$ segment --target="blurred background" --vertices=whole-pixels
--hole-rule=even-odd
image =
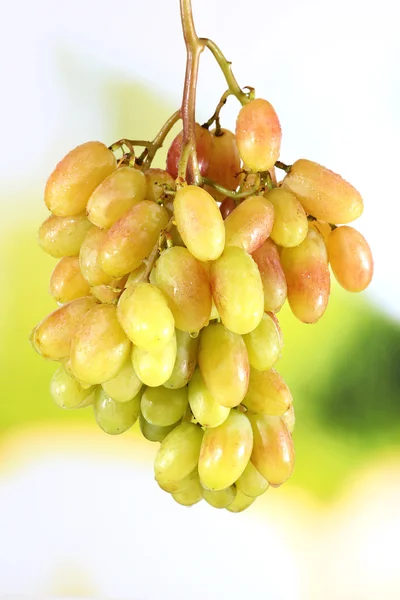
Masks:
[[[383,0],[378,4],[357,0],[285,2],[281,4],[250,0],[244,5],[226,0],[192,0],[198,33],[216,40],[231,61],[240,84],[256,86],[257,95],[269,99],[277,110],[283,128],[282,160],[289,164],[301,156],[318,161],[350,180],[365,198],[365,214],[356,225],[369,241],[375,257],[375,278],[368,292],[356,297],[333,286],[331,303],[322,321],[314,326],[301,325],[284,308],[280,317],[285,336],[284,356],[277,365],[294,394],[297,423],[294,435],[297,455],[296,473],[284,487],[272,489],[245,513],[236,515],[201,504],[189,510],[174,503],[153,481],[152,463],[156,447],[140,437],[136,426],[120,437],[109,437],[96,427],[91,409],[62,412],[50,399],[47,385],[55,367],[34,353],[28,341],[31,328],[56,306],[48,292],[48,281],[55,262],[37,247],[36,230],[47,215],[43,202],[44,181],[64,154],[83,141],[99,139],[108,145],[122,137],[150,139],[180,103],[185,61],[177,0],[126,1],[70,0],[66,3],[23,0],[3,7],[0,41],[1,78],[0,245],[1,298],[0,310],[0,595],[128,598],[132,600],[250,598],[278,600],[394,600],[400,598],[400,583],[397,545],[400,533],[400,276],[397,244],[400,204],[390,171],[398,160],[400,85],[398,19],[398,2]],[[198,120],[203,123],[213,112],[225,83],[211,57],[203,54],[198,95]],[[222,114],[222,125],[233,128],[239,105],[231,98]],[[162,167],[166,151],[157,162]]]

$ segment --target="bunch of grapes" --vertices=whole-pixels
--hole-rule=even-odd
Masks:
[[[192,505],[203,499],[213,506],[240,513],[271,486],[278,487],[290,477],[294,466],[293,429],[295,421],[291,391],[274,367],[281,354],[284,339],[276,315],[287,299],[294,315],[304,323],[315,323],[323,316],[330,294],[330,264],[337,281],[348,291],[363,291],[372,278],[373,264],[369,246],[360,233],[346,224],[361,216],[364,204],[358,192],[340,176],[309,160],[301,159],[288,167],[279,161],[281,127],[274,109],[265,99],[251,99],[239,110],[235,132],[195,124],[196,147],[202,185],[189,185],[178,175],[182,146],[182,133],[175,138],[168,152],[166,170],[151,168],[142,157],[136,158],[132,143],[118,161],[115,154],[124,141],[108,148],[100,142],[89,142],[75,148],[60,161],[46,183],[45,204],[52,213],[39,229],[39,244],[49,254],[59,260],[50,278],[50,292],[60,306],[32,330],[32,345],[44,358],[60,362],[49,387],[55,403],[65,409],[92,406],[97,423],[107,434],[122,434],[138,420],[144,438],[160,443],[154,466],[156,483],[182,505]],[[276,180],[276,165],[285,171],[283,181]]]

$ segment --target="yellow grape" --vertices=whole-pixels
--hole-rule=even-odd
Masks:
[[[281,187],[273,189],[267,193],[267,199],[272,203],[274,210],[274,220],[270,238],[278,245],[284,247],[292,247],[297,246],[305,239],[308,229],[308,222],[306,214],[302,205],[295,195],[287,189]]]
[[[244,494],[238,489],[237,490],[235,498],[231,504],[227,508],[228,511],[235,513],[241,512],[245,510],[255,501],[256,497],[249,497]]]
[[[135,205],[144,200],[146,195],[146,178],[142,171],[129,167],[120,167],[106,178],[94,191],[90,197],[87,204],[87,215],[90,221],[95,225],[101,228],[109,228],[122,217],[124,213]]]
[[[267,198],[260,196],[251,196],[240,203],[227,217],[224,222],[225,226],[225,246],[237,246],[249,253],[252,253],[259,248],[270,235],[274,224],[274,205],[269,201],[269,194]]]
[[[252,426],[254,439],[251,461],[256,468],[271,485],[276,486],[280,485],[286,481],[291,475],[293,471],[295,458],[292,437],[283,419],[276,416],[268,416],[264,414],[247,414]]]
[[[154,466],[155,478],[160,485],[176,482],[181,480],[192,472],[196,467],[198,462],[203,434],[202,429],[198,426],[191,423],[181,423],[170,432],[161,443],[155,458]]]
[[[141,381],[146,385],[152,387],[157,387],[163,385],[171,377],[176,359],[177,351],[176,335],[175,332],[169,342],[159,350],[150,352],[137,346],[133,346],[131,357],[134,369]]]
[[[243,402],[249,411],[256,413],[263,413],[275,416],[281,416],[287,411],[292,403],[292,395],[287,385],[280,374],[274,368],[267,371],[260,371],[251,367],[248,390]]]
[[[45,220],[40,227],[38,233],[38,242],[41,248],[48,254],[56,258],[60,258],[64,256],[77,256],[81,246],[89,229],[91,228],[91,224],[84,213],[75,216],[63,217],[52,215]]]
[[[176,327],[182,331],[191,332],[198,331],[208,323],[211,311],[212,298],[207,274],[203,266],[186,248],[178,247],[171,247],[162,252],[155,267],[155,281],[167,299],[174,318]]]
[[[225,242],[225,232],[223,220],[217,204],[212,196],[202,188],[193,185],[189,185],[177,191],[174,202],[174,214],[178,230],[184,242],[188,249],[194,257],[201,261],[215,260],[220,256],[223,250]]]
[[[192,480],[185,488],[173,493],[172,494],[173,499],[178,503],[184,506],[191,506],[197,503],[203,499],[203,491],[199,481],[198,475],[197,478]]]
[[[305,239],[297,248],[283,248],[281,255],[281,261],[288,287],[288,300],[293,314],[304,323],[314,323],[319,320],[327,308],[330,291],[330,277],[328,265],[326,259],[326,248],[321,236],[310,229]]]
[[[264,313],[260,324],[251,332],[243,336],[244,341],[247,349],[250,365],[255,368],[261,371],[265,371],[271,368],[277,361],[280,358],[283,345],[283,338],[278,324],[268,313]]]
[[[198,362],[203,379],[209,392],[219,403],[229,408],[234,407],[241,403],[247,391],[249,378],[249,362],[246,347],[242,337],[226,329],[222,324],[214,323],[203,329],[200,335]]]
[[[178,389],[185,386],[191,378],[195,369],[197,362],[197,357],[199,341],[199,337],[198,336],[194,338],[188,333],[176,329],[177,352],[174,367],[171,375],[167,381],[163,384],[166,388],[173,389]]]
[[[281,129],[277,114],[271,104],[267,101],[263,99],[254,99],[243,106],[238,115],[236,123],[236,136],[239,153],[246,167],[254,171],[266,171],[272,168],[279,157],[281,140]]]
[[[117,312],[119,320],[126,334],[133,343],[141,348],[151,351],[157,351],[164,347],[171,339],[174,334],[174,318],[172,313],[165,298],[160,290],[152,284],[144,282],[140,282],[126,288],[119,300]]]
[[[254,466],[250,460],[242,474],[238,479],[235,484],[238,491],[247,496],[252,497],[256,497],[261,495],[267,490],[269,486],[268,482]]]
[[[174,493],[182,491],[192,485],[194,481],[199,482],[199,478],[197,466],[190,473],[181,479],[176,481],[157,481],[160,488],[164,491],[168,493]]]
[[[182,419],[186,411],[188,404],[188,392],[187,387],[176,389],[168,389],[162,386],[160,387],[148,387],[143,393],[141,399],[141,412],[145,420],[152,425],[164,427],[171,425]]]
[[[90,294],[90,287],[88,283],[84,278],[80,270],[79,259],[76,255],[71,257],[63,257],[57,264],[51,276],[49,290],[51,295],[60,303],[65,303],[70,301]]]
[[[103,271],[114,277],[119,277],[131,272],[140,266],[141,262],[149,256],[156,243],[161,232],[169,222],[168,214],[164,208],[151,201],[146,200],[136,205],[122,216],[109,230],[103,243],[100,254],[100,264]]]
[[[304,159],[300,159],[293,164],[290,171],[285,177],[283,181],[284,186],[297,196],[307,213],[318,219],[331,223],[348,223],[360,217],[363,211],[363,201],[358,191],[339,175],[312,161]]]
[[[173,178],[166,170],[155,168],[146,170],[145,175],[147,186],[146,199],[156,202],[165,198],[165,190],[174,191],[176,186]]]
[[[97,423],[102,430],[109,434],[114,435],[120,434],[128,430],[137,420],[140,412],[140,397],[138,394],[128,402],[118,402],[109,397],[101,387],[97,387],[93,407],[95,416]]]
[[[111,276],[105,273],[102,269],[100,263],[100,249],[107,235],[107,230],[100,229],[93,225],[88,232],[81,246],[79,256],[79,263],[82,274],[91,286],[98,286],[107,284],[111,281]]]
[[[291,405],[287,411],[282,415],[282,419],[283,419],[290,433],[294,432],[295,422],[295,414],[293,404],[291,404]]]
[[[146,264],[144,261],[141,265],[131,272],[127,278],[124,287],[129,287],[129,286],[140,282],[143,281],[143,277],[146,271]]]
[[[204,427],[212,428],[220,425],[226,420],[230,412],[230,408],[224,406],[214,399],[208,390],[202,376],[199,368],[197,368],[192,376],[188,386],[188,393],[190,408],[196,420]]]
[[[66,304],[49,314],[42,322],[38,324],[31,334],[31,341],[35,350],[45,358],[53,360],[57,360],[68,357],[70,352],[71,341],[77,326],[86,313],[96,305],[95,299],[90,297],[84,297],[72,301]]]
[[[143,416],[140,413],[139,420],[139,424],[142,435],[148,440],[154,442],[162,442],[165,438],[179,423],[179,422],[169,426],[165,427],[161,427],[152,425],[145,420]]]
[[[336,279],[341,286],[348,291],[353,292],[360,292],[367,288],[373,277],[373,257],[369,246],[362,234],[352,227],[346,226],[335,228],[329,235],[327,240],[329,260]]]
[[[236,489],[233,485],[225,489],[217,491],[213,491],[209,490],[203,488],[202,493],[204,498],[206,502],[215,508],[220,508],[218,509],[226,508],[232,503],[236,495]]]
[[[220,258],[211,264],[210,271],[210,279],[211,289],[215,304],[223,324],[231,331],[238,334],[245,334],[255,329],[260,322],[264,312],[264,292],[261,278],[256,262],[243,249],[234,246],[226,248]]]
[[[115,377],[103,383],[102,386],[107,395],[108,395],[114,400],[118,402],[127,402],[137,395],[142,387],[142,383],[134,371],[130,357],[129,356],[121,369]]]
[[[232,410],[225,421],[217,427],[206,429],[202,442],[198,466],[200,481],[204,488],[217,491],[222,490],[232,485],[243,472],[250,458],[252,452],[253,440],[252,427],[246,415],[237,411]]]
[[[116,304],[118,300],[124,289],[127,277],[112,279],[106,284],[96,286],[92,286],[90,289],[92,295],[96,297],[99,301],[105,304]]]
[[[131,344],[118,322],[115,306],[103,304],[96,306],[85,315],[76,328],[71,344],[71,363],[72,369],[77,379],[89,384],[97,384],[107,382],[118,374],[124,365],[129,355]]]
[[[287,285],[285,275],[281,263],[278,251],[275,244],[271,239],[267,239],[262,246],[255,251],[252,256],[258,267],[263,287],[264,299],[264,311],[278,312],[285,302],[287,295]]]
[[[212,141],[210,156],[210,162],[207,175],[210,179],[230,190],[234,190],[238,187],[239,180],[238,176],[241,169],[240,158],[234,133],[226,129],[220,129],[220,135],[216,135],[216,130],[211,131]],[[217,201],[221,202],[224,198],[224,194],[207,185],[204,187]]]
[[[89,197],[101,182],[116,169],[116,160],[112,152],[103,144],[99,142],[87,142],[73,149],[59,162],[47,181],[44,196],[46,207],[54,214],[60,216],[76,215],[85,209]]]
[[[317,220],[313,220],[308,222],[308,228],[316,232],[321,235],[325,243],[327,243],[327,241],[328,237],[331,232],[331,227],[329,223],[323,221]]]
[[[95,387],[83,388],[76,379],[67,374],[63,367],[61,365],[54,374],[50,383],[50,393],[52,398],[56,405],[64,409],[71,409],[80,407],[85,400],[93,393]]]

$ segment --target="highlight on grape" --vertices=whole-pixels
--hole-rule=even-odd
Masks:
[[[46,183],[44,201],[51,214],[39,228],[39,245],[58,261],[50,278],[50,292],[59,306],[32,330],[31,344],[42,357],[59,363],[49,386],[54,403],[65,409],[92,407],[98,426],[109,435],[124,434],[137,420],[144,438],[159,444],[154,467],[156,483],[178,503],[188,507],[204,499],[212,507],[242,512],[271,487],[281,486],[291,475],[294,467],[293,431],[295,416],[291,391],[275,367],[284,346],[277,314],[287,300],[294,315],[304,323],[316,323],[323,315],[329,302],[331,271],[342,288],[355,293],[366,289],[373,276],[373,258],[363,235],[349,225],[363,213],[363,202],[359,192],[337,174],[309,159],[300,159],[290,166],[280,161],[281,127],[275,108],[265,99],[256,97],[254,88],[240,88],[225,57],[213,41],[196,36],[189,0],[179,1],[188,59],[182,106],[171,116],[152,141],[123,139],[108,146],[98,141],[89,141],[70,151],[57,165]],[[195,122],[196,86],[200,55],[208,48],[223,71],[228,86],[210,119],[203,126]],[[181,119],[183,127],[170,146],[165,169],[152,168],[153,159],[171,129]],[[240,103],[235,133],[221,127],[221,111],[228,97],[235,96]]]

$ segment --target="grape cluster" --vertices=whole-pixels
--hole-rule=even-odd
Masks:
[[[276,314],[287,299],[295,317],[308,324],[319,320],[327,307],[330,291],[329,263],[338,282],[349,291],[362,291],[371,280],[373,267],[371,252],[363,236],[347,224],[361,215],[364,205],[358,192],[339,176],[316,163],[301,158],[288,168],[279,161],[281,130],[278,118],[269,101],[255,98],[244,105],[238,115],[235,133],[222,129],[211,131],[196,124],[197,155],[204,186],[188,185],[177,176],[182,147],[182,133],[177,136],[169,149],[166,170],[146,168],[129,152],[118,161],[113,150],[98,142],[89,142],[75,148],[57,166],[45,185],[45,204],[52,213],[39,229],[39,245],[53,257],[60,259],[51,276],[50,292],[60,306],[32,330],[32,345],[43,357],[60,363],[50,385],[52,399],[63,409],[81,408],[92,405],[97,423],[108,434],[121,434],[138,420],[143,437],[160,444],[154,465],[156,482],[180,504],[191,505],[203,499],[212,506],[235,512],[243,511],[271,486],[277,487],[289,478],[294,468],[293,430],[295,418],[290,390],[274,367],[282,352],[283,338]],[[277,182],[275,165],[287,171],[282,181]]]

